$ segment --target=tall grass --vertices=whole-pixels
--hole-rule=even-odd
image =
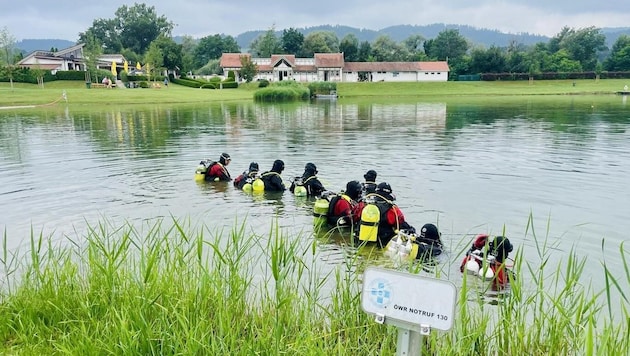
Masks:
[[[289,236],[274,223],[267,234],[247,233],[246,222],[238,223],[229,231],[215,231],[207,227],[193,228],[188,222],[174,219],[149,225],[144,232],[130,225],[118,227],[103,223],[90,227],[86,236],[57,240],[32,233],[26,257],[7,250],[4,233],[0,264],[3,274],[0,301],[0,354],[92,354],[309,355],[392,355],[396,352],[397,329],[378,324],[360,308],[361,277],[364,267],[373,261],[360,254],[347,253],[345,260],[333,266],[322,266],[318,241],[309,236]],[[611,282],[605,291],[592,291],[578,282],[586,262],[571,251],[557,267],[548,265],[547,239],[539,240],[533,233],[540,261],[523,261],[522,249],[515,253],[516,271],[509,293],[496,296],[490,304],[486,293],[464,279],[458,298],[455,327],[449,332],[433,332],[426,340],[425,350],[428,354],[453,355],[487,354],[506,355],[535,354],[558,355],[592,355],[627,354],[630,350],[628,332],[627,292],[630,281],[626,260],[623,256],[626,276],[615,276],[603,265],[603,275]],[[616,321],[599,301],[602,295],[613,296],[621,292],[622,314]]]
[[[310,96],[309,88],[299,83],[292,81],[284,81],[280,82],[274,83],[271,86],[265,87],[254,92],[254,100],[262,102],[283,102],[303,100],[308,100]]]

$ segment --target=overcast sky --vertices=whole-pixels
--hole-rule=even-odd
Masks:
[[[438,23],[467,25],[510,33],[526,32],[550,36],[557,34],[565,26],[576,28],[594,27],[630,27],[630,1],[624,0],[442,0],[320,0],[316,1],[230,0],[150,0],[143,3],[154,7],[158,15],[162,15],[175,24],[173,35],[190,35],[196,38],[222,33],[234,36],[250,30],[266,30],[275,25],[276,30],[324,25],[342,25],[365,29],[378,30],[389,26],[402,24],[423,25]],[[134,2],[91,0],[69,1],[37,0],[22,1],[0,0],[0,29],[6,27],[18,42],[23,39],[62,39],[76,41],[79,33],[90,27],[96,18],[110,19],[114,18],[116,10],[122,5],[133,6]]]

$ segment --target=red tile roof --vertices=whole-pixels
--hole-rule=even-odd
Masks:
[[[248,53],[223,53],[221,58],[220,61],[220,66],[224,68],[238,68],[242,67],[240,59],[243,56],[250,57],[252,56]]]
[[[426,72],[429,71],[434,71],[445,72],[449,71],[449,67],[447,62],[445,61],[435,61],[431,62],[419,62],[420,64],[421,70]]]
[[[315,62],[315,66],[319,68],[339,68],[344,67],[344,62],[343,53],[314,53]]]

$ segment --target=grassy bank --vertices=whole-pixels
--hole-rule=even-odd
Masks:
[[[214,90],[189,88],[172,84],[168,88],[152,89],[87,89],[83,82],[58,81],[46,83],[43,89],[31,84],[15,84],[13,90],[8,83],[0,83],[0,106],[37,105],[48,104],[60,100],[63,91],[67,93],[68,104],[74,106],[98,104],[109,105],[196,103],[227,101],[253,101],[254,92],[258,89],[257,83],[250,83],[242,85],[237,89]],[[448,97],[472,97],[528,95],[582,95],[605,94],[612,95],[624,88],[630,81],[626,80],[609,79],[605,80],[580,80],[536,81],[531,84],[525,81],[515,82],[485,82],[391,83],[387,82],[365,83],[337,83],[337,91],[341,99],[378,97],[387,98],[420,97],[432,100]]]
[[[196,229],[175,221],[149,227],[148,232],[140,233],[130,226],[114,227],[103,224],[93,228],[87,236],[61,242],[39,236],[32,236],[28,260],[10,251],[1,250],[0,273],[2,288],[0,300],[0,354],[93,354],[280,355],[394,355],[398,329],[377,323],[360,308],[360,280],[366,259],[355,259],[351,256],[328,272],[322,272],[316,243],[304,236],[288,236],[276,228],[267,235],[253,236],[245,233],[246,226],[235,227],[233,231],[217,232],[204,228]],[[430,354],[449,355],[489,354],[504,355],[621,355],[630,352],[628,300],[623,296],[617,321],[613,320],[610,309],[598,302],[600,295],[609,296],[627,289],[630,279],[626,264],[626,276],[612,276],[603,264],[602,273],[609,281],[607,291],[592,291],[578,282],[586,262],[569,253],[561,266],[547,266],[546,241],[535,241],[541,260],[531,265],[516,252],[516,276],[509,295],[496,299],[496,305],[487,304],[484,293],[465,284],[460,288],[454,328],[447,332],[434,331],[425,340]],[[421,267],[411,264],[410,270],[416,271]]]

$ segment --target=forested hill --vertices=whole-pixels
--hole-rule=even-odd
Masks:
[[[384,28],[380,30],[363,29],[346,26],[340,26],[324,25],[305,28],[295,28],[300,32],[306,35],[312,32],[323,31],[333,31],[340,40],[348,34],[353,34],[361,41],[373,42],[379,35],[387,35],[395,41],[400,42],[413,35],[421,34],[425,39],[433,39],[442,31],[446,29],[458,29],[460,34],[469,40],[475,45],[481,45],[487,47],[493,45],[504,47],[514,41],[521,44],[530,45],[541,42],[547,43],[550,37],[525,33],[514,34],[501,32],[497,30],[481,29],[466,25],[430,24],[432,25],[400,25]],[[52,48],[62,49],[75,45],[72,41],[57,39],[25,39],[16,43],[16,47],[27,54],[35,50],[48,50]],[[251,42],[260,35],[264,34],[267,30],[243,32],[234,38],[243,51],[247,50]],[[610,48],[621,34],[630,35],[630,27],[625,28],[601,28],[602,33],[606,36],[606,45]],[[181,44],[181,36],[175,36],[175,41]],[[282,30],[278,30],[276,34],[279,39],[282,35]]]
[[[394,40],[399,42],[404,40],[412,35],[421,35],[426,39],[430,39],[434,38],[442,31],[446,29],[458,29],[460,34],[475,44],[487,47],[494,45],[501,47],[507,46],[510,42],[515,41],[522,44],[531,45],[540,42],[547,42],[550,37],[525,33],[516,34],[504,33],[497,30],[481,29],[466,25],[430,24],[432,25],[400,25],[384,28],[380,30],[361,29],[345,26],[336,26],[326,25],[304,28],[295,28],[305,35],[312,32],[323,31],[331,31],[335,33],[340,40],[348,34],[354,34],[360,42],[363,41],[373,42],[379,35],[387,35]],[[257,31],[250,31],[242,33],[235,38],[240,47],[244,49],[248,48],[252,40],[265,33],[266,29]],[[282,29],[275,34],[279,37],[282,35]]]
[[[26,39],[17,42],[15,47],[19,49],[24,53],[27,54],[37,50],[50,50],[51,48],[55,48],[61,50],[75,45],[75,42],[59,39]]]

